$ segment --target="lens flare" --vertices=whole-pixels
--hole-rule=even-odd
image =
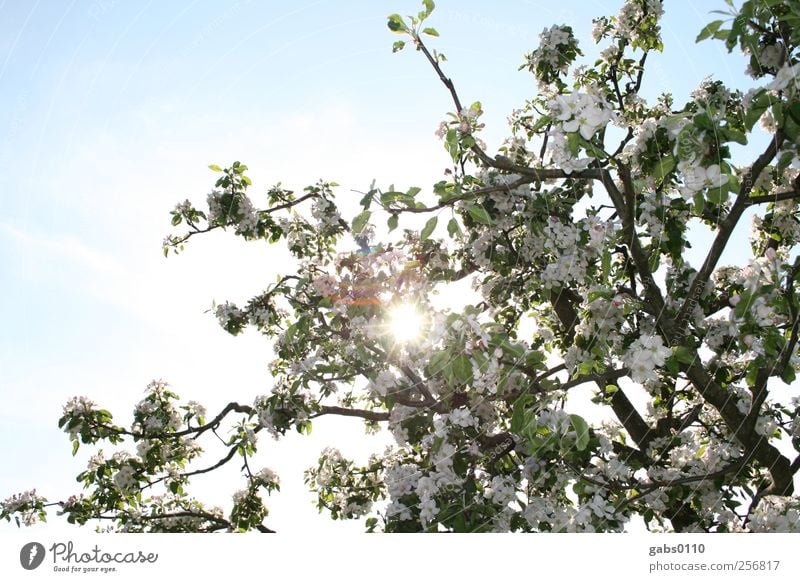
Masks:
[[[408,304],[401,304],[392,308],[389,314],[389,319],[388,326],[391,334],[397,342],[404,343],[412,341],[418,338],[421,334],[424,321],[422,315],[414,305]]]

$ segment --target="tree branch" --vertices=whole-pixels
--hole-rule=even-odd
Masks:
[[[392,208],[390,212],[403,213],[425,213],[439,210],[453,206],[456,202],[470,200],[479,195],[497,192],[507,192],[520,186],[534,182],[535,178],[528,176],[514,181],[510,184],[506,184],[475,189],[450,198],[445,201],[429,207],[415,208],[406,207],[398,208]]]
[[[767,203],[771,203],[788,200],[796,199],[800,198],[800,190],[791,190],[768,195],[752,196],[748,197],[745,201],[746,205],[750,206]]]
[[[327,415],[334,415],[350,417],[356,417],[375,422],[389,421],[389,413],[387,412],[346,408],[346,407],[322,405],[320,412],[310,416],[311,419]]]
[[[730,397],[729,393],[716,383],[696,358],[694,362],[686,367],[686,375],[703,398],[715,407],[733,435],[745,448],[747,462],[753,457],[765,468],[769,471],[773,481],[767,494],[790,495],[793,491],[792,473],[789,460],[780,453],[777,448],[770,444],[768,438],[758,434],[745,421],[745,416],[739,412],[734,398]]]
[[[197,437],[207,431],[218,427],[222,421],[229,413],[234,412],[245,414],[252,415],[254,411],[252,407],[232,402],[223,408],[221,412],[208,423],[195,427],[191,427],[178,431],[170,433],[158,432],[160,433],[141,433],[110,425],[100,424],[89,424],[92,426],[103,429],[111,433],[124,436],[130,436],[136,439],[160,439],[165,440],[183,437],[193,435]]]
[[[673,335],[673,327],[670,321],[662,317],[665,309],[665,302],[660,289],[654,279],[649,266],[648,255],[645,253],[635,229],[633,209],[633,204],[635,197],[630,172],[624,164],[617,162],[618,169],[626,194],[620,191],[608,170],[602,170],[602,183],[620,217],[624,236],[628,243],[632,260],[643,285],[644,299],[644,305],[646,309],[656,320],[664,336],[668,341]]]
[[[748,195],[752,188],[755,180],[775,156],[783,143],[784,139],[783,133],[779,129],[764,152],[759,156],[743,179],[739,193],[730,211],[720,223],[717,234],[706,257],[702,266],[692,281],[685,298],[675,318],[679,327],[688,320],[689,314],[710,277],[732,234],[735,227],[748,204]]]

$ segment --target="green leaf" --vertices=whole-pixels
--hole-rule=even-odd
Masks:
[[[746,374],[745,378],[746,382],[749,387],[753,387],[755,385],[760,366],[759,358],[758,358],[750,364],[746,370]]]
[[[422,33],[425,34],[436,37],[440,36],[439,35],[439,34],[436,30],[436,29],[429,27],[422,29]]]
[[[588,292],[586,299],[588,304],[595,300],[599,298],[609,299],[613,299],[614,293],[606,289],[601,289]]]
[[[423,13],[419,14],[421,18],[425,18],[431,14],[435,8],[435,4],[433,0],[423,0],[423,5],[425,9]]]
[[[717,20],[711,22],[702,29],[696,38],[696,42],[700,42],[705,39],[710,37],[719,30],[720,26],[723,24],[723,20]]]
[[[708,191],[707,200],[712,204],[718,205],[722,205],[726,203],[729,198],[727,190],[723,188],[715,188]]]
[[[368,193],[367,192],[361,200],[360,205],[365,209],[363,210],[368,210],[374,198],[375,190],[371,189]]]
[[[392,214],[387,221],[387,225],[389,229],[389,233],[390,232],[397,228],[398,224],[398,215],[396,214]]]
[[[693,120],[693,124],[698,128],[707,130],[712,131],[716,131],[716,127],[707,113],[703,111],[694,116]]]
[[[685,346],[677,346],[673,348],[673,355],[677,361],[683,364],[689,365],[693,363],[696,359],[696,353],[692,350]]]
[[[729,141],[733,141],[742,145],[746,145],[748,142],[746,135],[742,132],[731,128],[724,128],[724,135]]]
[[[371,215],[371,211],[365,210],[359,214],[353,219],[352,224],[352,230],[353,234],[357,234],[361,233],[364,228],[369,220]]]
[[[531,395],[523,395],[515,401],[512,409],[511,432],[515,434],[521,434],[528,423],[528,417],[526,409],[531,399]]]
[[[219,166],[215,164],[212,164],[208,166],[208,168],[215,172],[221,172],[222,170],[223,169]]]
[[[750,130],[770,105],[772,98],[771,94],[762,88],[761,90],[757,91],[752,100],[750,106],[745,115],[744,124],[746,129]]]
[[[730,192],[739,193],[741,190],[741,185],[738,179],[734,174],[730,174],[729,180],[727,184],[727,187]]]
[[[531,127],[530,131],[533,133],[537,132],[548,125],[552,123],[552,119],[549,115],[544,115],[538,119],[536,123]]]
[[[388,18],[387,26],[391,31],[399,33],[408,31],[408,29],[402,18],[399,14],[391,14]]]
[[[657,271],[660,265],[660,253],[655,250],[651,254],[648,260],[648,265],[651,272]]]
[[[491,226],[493,222],[490,216],[484,207],[480,205],[473,205],[468,208],[468,212],[471,217],[477,222],[487,225]]]
[[[788,107],[787,112],[790,118],[792,118],[795,123],[800,124],[800,102],[794,102]]]
[[[580,138],[580,143],[584,148],[589,155],[596,158],[603,159],[608,157],[608,153],[606,152],[600,147],[594,144],[590,141],[586,140],[579,136]]]
[[[771,110],[777,126],[779,127],[783,126],[785,114],[784,104],[781,102],[773,102],[771,105]]]
[[[77,439],[73,441],[72,450],[72,455],[74,456],[77,454],[80,444],[78,440]]]
[[[567,143],[568,149],[570,153],[573,157],[577,157],[580,150],[581,140],[582,138],[580,134],[574,132],[567,134]]]
[[[728,184],[727,182],[718,188],[709,188],[707,196],[708,201],[714,204],[723,204],[728,201],[728,197],[729,191]]]
[[[694,213],[698,216],[702,214],[705,206],[705,200],[701,192],[696,192],[693,198],[694,202],[695,209],[694,207]]]
[[[610,274],[611,270],[611,264],[612,260],[611,253],[607,251],[604,251],[601,256],[601,261],[602,275],[604,280],[608,278]]]
[[[785,369],[782,371],[781,376],[782,381],[788,385],[793,383],[796,378],[796,373],[794,369],[791,365],[787,365]]]
[[[460,233],[460,228],[458,222],[455,218],[451,218],[447,226],[447,231],[452,239],[456,234]]]
[[[472,366],[469,357],[463,354],[461,354],[453,360],[452,369],[456,379],[460,382],[465,383],[471,379],[472,375]]]
[[[589,443],[590,434],[588,425],[582,417],[571,413],[570,418],[570,422],[576,433],[576,447],[580,452],[586,449]]]
[[[528,353],[526,357],[526,366],[536,369],[542,370],[546,370],[548,368],[545,364],[545,357],[543,353],[537,351],[533,351]],[[544,388],[544,379],[542,385]]]
[[[753,298],[751,293],[747,291],[744,291],[738,295],[740,298],[734,308],[734,315],[738,318],[743,318],[750,310],[750,306]]]
[[[434,216],[426,222],[426,223],[420,234],[420,239],[423,241],[427,240],[431,235],[436,227],[438,222],[438,217]]]
[[[450,154],[454,162],[458,161],[460,153],[459,149],[459,145],[458,132],[453,128],[449,128],[446,135],[444,142],[444,147]]]
[[[676,159],[670,155],[658,161],[653,171],[653,176],[658,183],[661,183],[668,174],[673,171],[677,164]]]
[[[394,42],[392,46],[392,51],[393,53],[397,52],[401,50],[405,47],[405,41],[399,40],[395,42]]]
[[[577,366],[577,371],[573,376],[580,376],[589,375],[594,373],[596,366],[594,361],[583,361]]]
[[[792,159],[794,159],[794,151],[785,151],[781,156],[776,167],[777,173],[780,175],[789,165]]]
[[[450,357],[448,352],[437,352],[432,355],[428,363],[427,368],[428,374],[432,376],[443,372],[447,366]]]
[[[415,205],[414,196],[407,193],[390,190],[381,194],[381,202],[385,207],[399,201],[406,206],[413,208]]]

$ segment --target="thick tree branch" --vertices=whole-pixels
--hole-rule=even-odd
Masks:
[[[551,290],[550,295],[550,302],[564,330],[564,337],[567,345],[571,344],[574,338],[575,333],[575,329],[580,320],[575,305],[580,303],[581,299],[580,295],[568,288],[563,288],[558,290]]]
[[[623,376],[615,377],[616,373],[607,375],[599,375],[595,382],[600,390],[604,392],[607,385],[612,384],[616,386],[617,390],[612,393],[610,405],[618,419],[642,452],[645,453],[650,439],[652,430],[639,413],[627,396],[618,385],[616,381]]]
[[[444,403],[435,399],[429,390],[424,379],[422,378],[407,365],[403,363],[400,368],[405,376],[412,382],[412,387],[414,388],[422,395],[423,399],[424,405],[434,411],[442,413],[448,412],[448,410]]]
[[[797,299],[795,288],[795,280],[800,272],[800,261],[796,260],[794,265],[791,270],[787,275],[784,287],[784,295],[788,303],[792,319],[792,324],[789,333],[789,339],[778,358],[778,374],[783,375],[791,364],[791,358],[794,352],[798,342],[798,335],[800,332],[800,309],[798,308]]]
[[[688,321],[691,311],[695,306],[702,291],[705,287],[737,224],[748,204],[748,197],[755,181],[763,170],[775,156],[783,144],[784,134],[778,130],[764,152],[758,157],[742,180],[740,191],[730,211],[720,223],[717,234],[705,259],[702,266],[694,277],[675,319],[679,327]]]
[[[777,448],[770,444],[768,438],[758,434],[747,424],[745,415],[741,414],[737,408],[735,399],[731,397],[729,393],[718,385],[696,358],[695,362],[686,368],[687,376],[703,398],[715,407],[736,439],[745,447],[747,461],[754,457],[768,471],[773,479],[768,494],[785,495],[790,495],[793,491],[792,473],[789,460],[780,453]]]

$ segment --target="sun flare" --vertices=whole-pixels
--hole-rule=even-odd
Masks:
[[[420,336],[424,321],[422,315],[414,305],[408,304],[399,304],[391,309],[389,316],[389,331],[397,342],[403,343],[412,341]]]

